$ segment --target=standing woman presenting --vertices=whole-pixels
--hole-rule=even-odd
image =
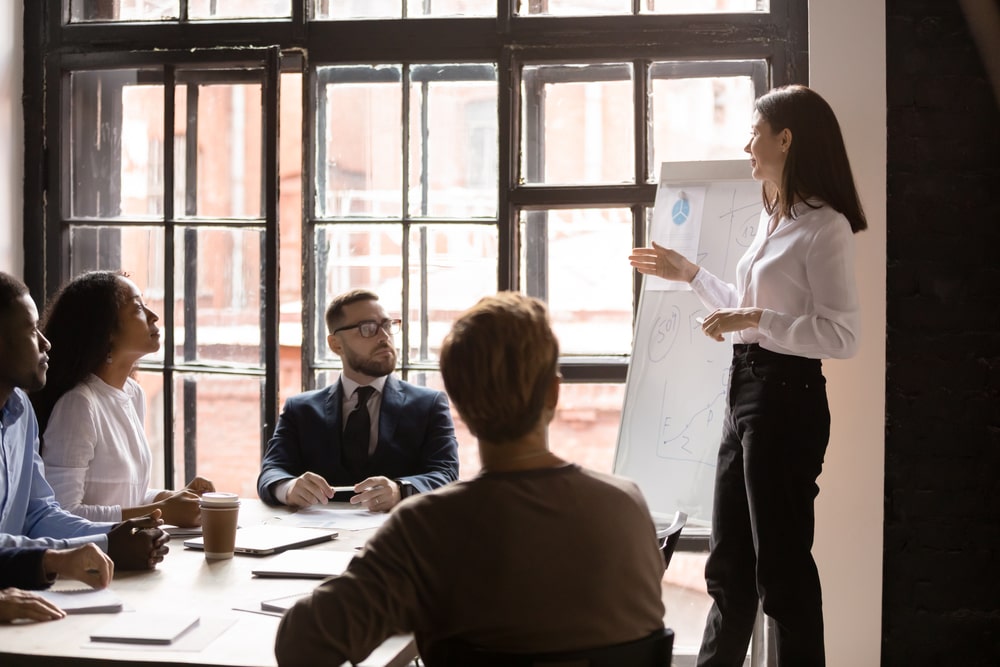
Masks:
[[[43,334],[52,342],[46,387],[31,396],[42,434],[41,451],[47,479],[63,509],[93,521],[119,521],[148,514],[159,508],[166,523],[182,526],[200,526],[199,494],[215,489],[210,481],[197,477],[180,491],[149,489],[153,458],[144,432],[145,393],[131,376],[139,359],[160,349],[158,316],[146,306],[136,285],[119,271],[92,271],[78,276],[62,287],[49,304],[42,321]]]
[[[641,273],[687,282],[711,313],[702,324],[703,333],[719,341],[732,332],[734,350],[726,413],[717,464],[710,550],[706,566],[707,589],[714,601],[707,622],[697,663],[700,667],[743,665],[759,604],[775,622],[778,665],[819,667],[825,664],[822,606],[819,575],[811,553],[814,530],[814,501],[830,430],[830,417],[820,359],[853,357],[858,346],[859,307],[854,274],[854,233],[867,227],[850,168],[839,125],[831,108],[817,93],[801,85],[774,89],[756,101],[750,142],[744,149],[749,153],[753,178],[761,182],[764,206],[756,237],[737,265],[737,285],[726,283],[671,249],[656,245],[634,249],[629,261]]]

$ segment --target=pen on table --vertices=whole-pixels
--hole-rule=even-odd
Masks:
[[[355,490],[355,486],[336,486],[332,487],[335,492],[349,491],[352,492]],[[376,485],[370,486],[363,489],[358,493],[385,488],[382,484],[378,484]]]

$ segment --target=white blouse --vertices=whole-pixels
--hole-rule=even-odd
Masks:
[[[758,327],[733,332],[733,343],[758,343],[762,348],[779,353],[810,358],[849,358],[857,352],[860,329],[859,303],[854,272],[854,235],[846,218],[827,205],[814,210],[802,202],[793,207],[796,219],[781,218],[771,235],[767,233],[770,216],[762,210],[757,235],[737,265],[737,285],[725,282],[703,269],[699,270],[691,284],[693,290],[706,306],[712,309],[754,307],[764,310]]]
[[[57,400],[44,433],[42,454],[46,477],[55,492],[56,499],[66,510],[93,521],[121,521],[123,507],[129,508],[153,502],[159,490],[149,488],[152,463],[152,455],[144,433],[145,395],[139,384],[129,377],[123,390],[112,387],[96,376],[91,375]]]

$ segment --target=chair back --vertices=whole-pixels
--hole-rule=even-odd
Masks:
[[[670,561],[677,545],[681,532],[685,525],[687,520],[687,514],[681,511],[677,511],[670,526],[664,532],[659,534],[661,540],[660,547],[665,563],[665,568],[669,566]]]
[[[436,644],[429,656],[422,656],[427,667],[646,667],[670,667],[674,635],[673,630],[662,628],[639,640],[610,646],[568,651],[536,653],[508,653],[477,648],[458,640],[447,640]]]

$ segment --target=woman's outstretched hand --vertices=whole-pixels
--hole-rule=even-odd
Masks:
[[[653,275],[665,279],[690,283],[698,273],[699,267],[676,251],[653,242],[650,248],[633,248],[632,253],[629,257],[630,263],[636,270],[645,275]]]

